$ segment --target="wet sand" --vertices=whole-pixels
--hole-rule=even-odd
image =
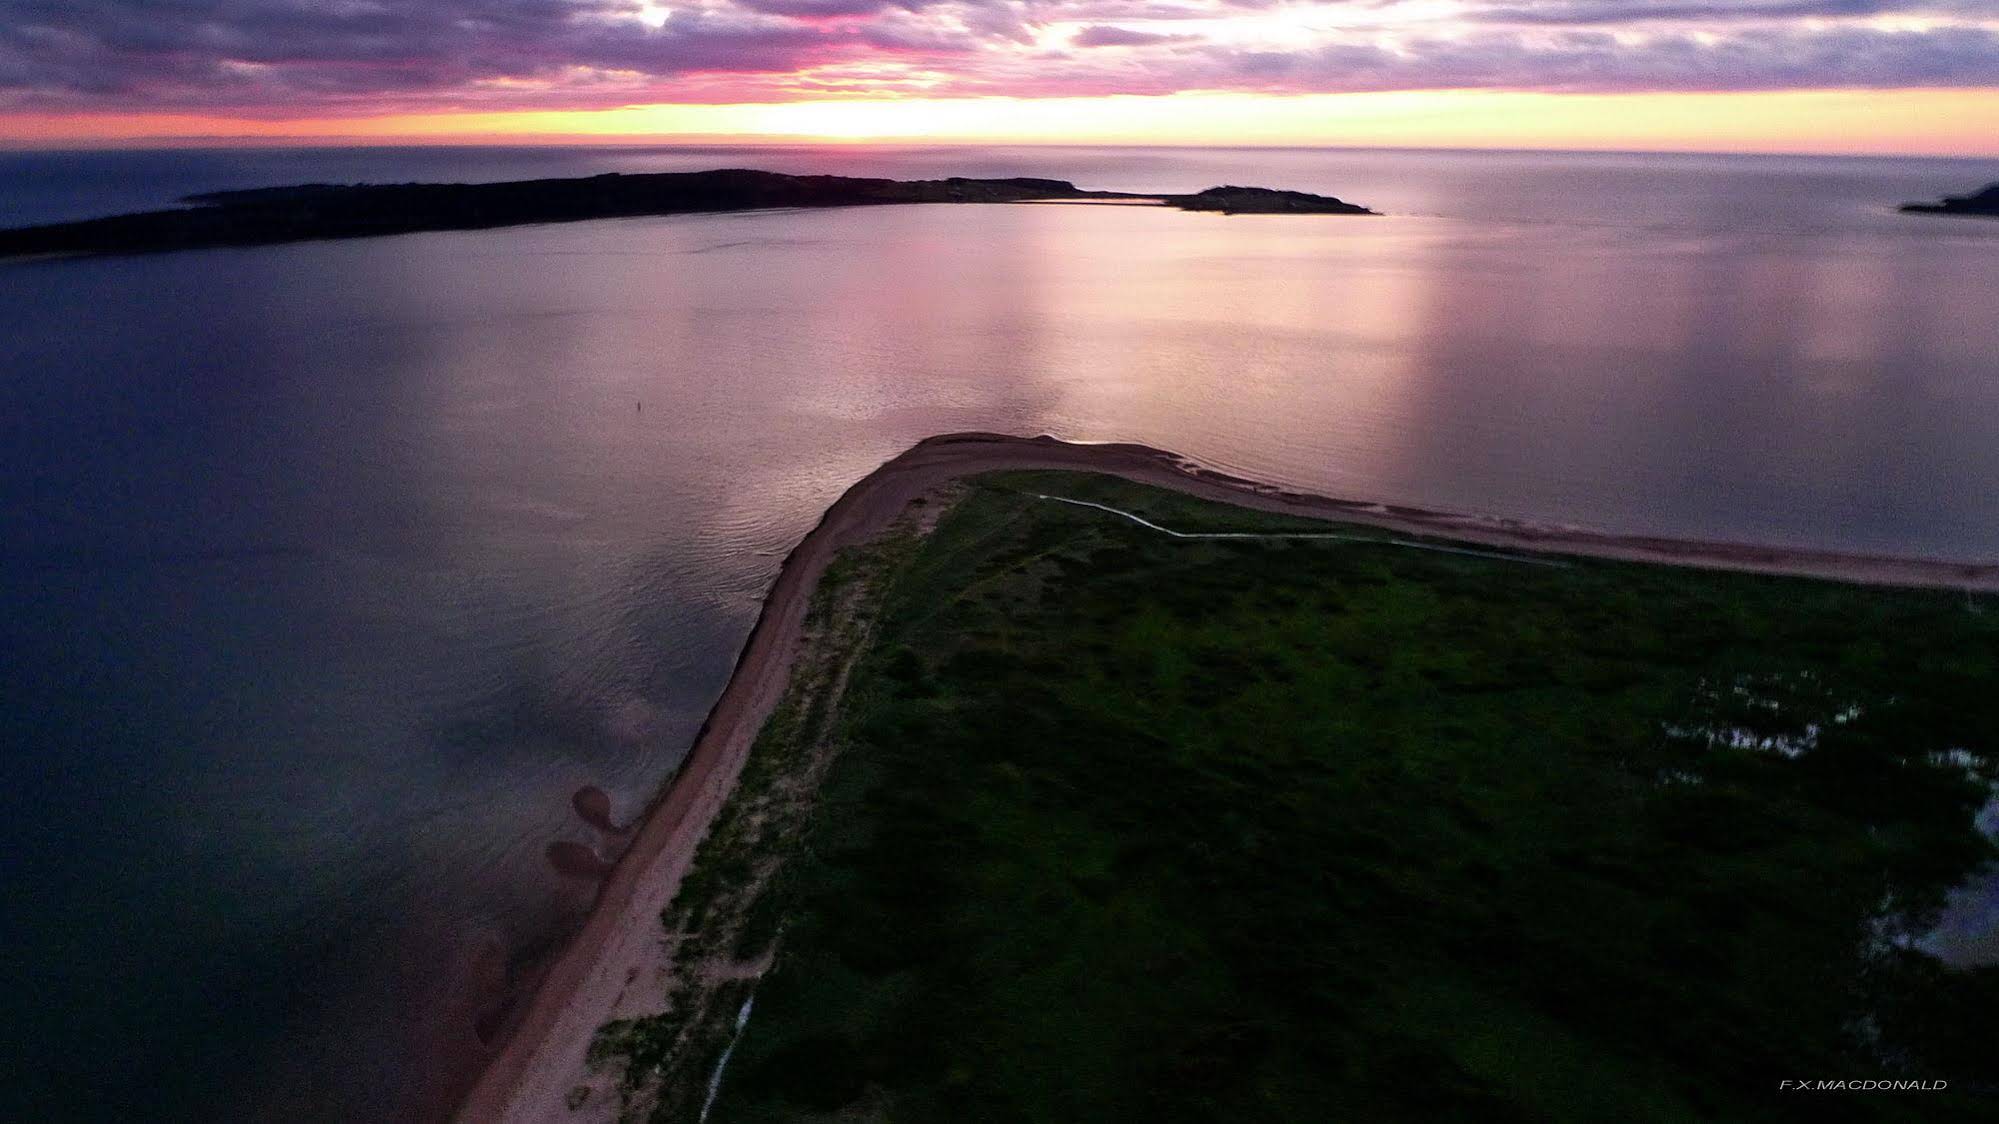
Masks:
[[[1334,499],[1290,492],[1200,468],[1170,453],[1131,444],[1075,445],[1054,440],[974,433],[932,437],[880,467],[843,494],[785,560],[729,681],[680,770],[640,820],[632,844],[610,869],[588,920],[553,962],[458,1110],[457,1119],[474,1124],[568,1120],[567,1094],[582,1079],[587,1046],[629,988],[643,980],[664,939],[659,913],[669,904],[710,821],[728,797],[757,733],[784,693],[813,589],[835,554],[884,530],[915,499],[963,477],[1008,469],[1067,469],[1102,473],[1262,511],[1333,520],[1511,550],[1823,578],[1857,583],[1986,591],[1999,590],[1999,563],[1963,563],[1621,535]],[[580,875],[583,855],[564,856]]]

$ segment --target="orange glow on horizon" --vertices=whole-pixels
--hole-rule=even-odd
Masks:
[[[741,104],[670,104],[583,111],[531,111],[278,119],[166,114],[0,115],[0,143],[14,147],[88,145],[371,141],[392,143],[818,142],[1299,145],[1885,154],[1999,157],[1999,89],[1915,89],[1589,95],[1476,90],[1282,96],[1230,93],[1054,98],[855,99]]]

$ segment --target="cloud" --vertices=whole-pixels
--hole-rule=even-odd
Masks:
[[[1094,25],[1082,28],[1071,37],[1070,42],[1077,47],[1120,47],[1145,46],[1187,40],[1193,37],[1185,35],[1143,32],[1115,26]]]
[[[875,14],[891,6],[888,0],[736,0],[741,7],[754,12],[805,19],[822,19]]]
[[[1675,22],[1729,23],[1807,18],[1828,18],[1868,16],[1923,6],[1894,0],[1715,0],[1556,0],[1546,3],[1511,4],[1480,9],[1467,14],[1475,22],[1554,25],[1599,25],[1670,21]]]
[[[1213,59],[1238,81],[1269,91],[1302,92],[1464,88],[1501,88],[1564,92],[1745,91],[1803,88],[1999,87],[1999,33],[1977,27],[1901,32],[1848,28],[1824,31],[1763,32],[1725,36],[1657,35],[1636,43],[1603,33],[1565,32],[1549,38],[1495,33],[1415,43],[1402,52],[1363,45],[1336,45],[1295,52],[1212,52]]]
[[[601,85],[608,74],[659,78],[699,72],[782,73],[864,46],[856,30],[832,30],[738,6],[679,11],[657,29],[638,19],[636,5],[608,0],[399,0],[393,6],[371,0],[238,0],[229,4],[170,0],[0,0],[0,78],[19,101],[214,105],[341,102],[389,94],[427,94],[531,83]],[[850,0],[766,0],[772,4],[842,4]]]
[[[272,115],[441,109],[572,108],[673,101],[780,100],[826,92],[888,94],[917,87],[932,95],[1162,94],[1186,89],[1303,92],[1485,88],[1569,91],[1754,90],[1798,88],[1999,87],[1999,12],[1990,0],[1462,0],[1292,0],[855,0],[0,0],[0,108],[221,110]]]

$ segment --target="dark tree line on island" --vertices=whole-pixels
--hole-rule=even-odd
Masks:
[[[1937,203],[1906,203],[1899,209],[1906,213],[1999,217],[1999,183],[1994,183],[1973,194],[1962,196],[1947,196]]]
[[[803,176],[734,169],[702,172],[621,175],[479,184],[305,185],[210,193],[188,198],[189,207],[0,231],[0,257],[53,254],[148,252],[222,246],[234,246],[627,217],[759,209],[926,203],[1092,202],[1164,206],[1215,212],[1367,215],[1375,212],[1331,197],[1252,187],[1223,186],[1184,196],[1084,190],[1067,181],[1037,178],[898,180],[820,175]]]

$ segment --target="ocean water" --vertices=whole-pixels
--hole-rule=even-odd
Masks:
[[[722,684],[781,557],[846,485],[924,435],[971,428],[1160,444],[1222,469],[1331,494],[1633,531],[1976,559],[1999,558],[1999,223],[1899,216],[1892,205],[1999,180],[1999,162],[1304,150],[779,148],[299,150],[0,154],[0,224],[163,206],[192,191],[304,181],[466,180],[734,166],[889,175],[1050,175],[1105,189],[1188,190],[1229,182],[1325,191],[1390,212],[1385,218],[1231,217],[1121,208],[908,207],[674,217],[0,267],[0,984],[0,1118],[374,1120],[434,1109],[474,1056],[509,965],[527,962],[587,906],[589,890],[548,868],[548,843],[595,838],[568,805],[579,785],[602,786],[625,818],[669,775]]]

